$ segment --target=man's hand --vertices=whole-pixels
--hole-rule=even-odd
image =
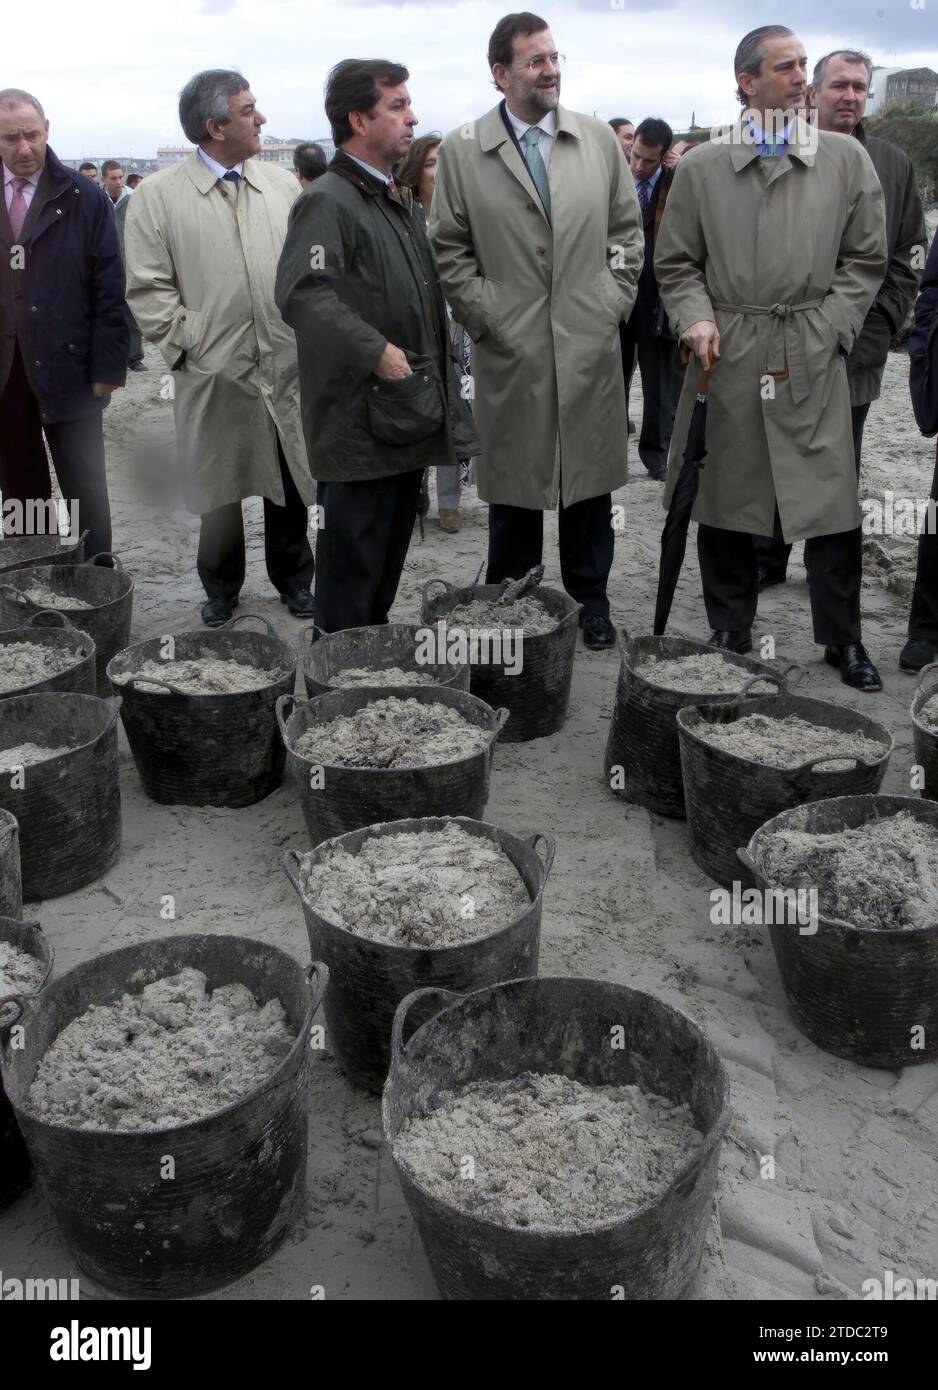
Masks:
[[[388,342],[374,370],[374,374],[384,380],[405,378],[412,374],[412,370],[408,362],[404,351]]]
[[[96,382],[92,383],[92,393],[94,398],[98,399],[107,396],[115,390],[122,389],[115,384]]]
[[[691,141],[682,140],[673,145],[666,154],[662,157],[662,164],[665,168],[672,169],[677,168],[683,156],[693,145]]]
[[[697,357],[703,369],[709,369],[719,357],[719,349],[720,337],[716,322],[704,320],[690,325],[683,333],[681,341]]]

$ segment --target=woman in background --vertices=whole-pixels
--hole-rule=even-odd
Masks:
[[[430,210],[434,191],[438,149],[442,138],[438,133],[432,133],[414,140],[405,157],[395,171],[395,180],[398,185],[409,188],[422,208],[425,219],[429,222]],[[459,531],[461,523],[459,508],[461,466],[465,459],[456,464],[436,468],[437,495],[440,525],[443,532],[454,533]],[[471,344],[465,331],[454,323],[450,314],[451,341],[458,357],[461,374],[465,377],[470,373]]]

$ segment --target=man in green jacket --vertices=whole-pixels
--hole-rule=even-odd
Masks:
[[[277,274],[275,298],[284,319],[296,334],[303,423],[311,471],[317,482],[320,513],[316,555],[315,622],[324,632],[388,622],[417,513],[423,469],[455,462],[450,425],[455,405],[450,394],[449,341],[444,306],[419,205],[414,209],[410,192],[396,187],[391,173],[410,145],[417,119],[411,108],[406,67],[385,61],[345,60],[331,70],[324,103],[338,152],[328,169],[294,204]]]

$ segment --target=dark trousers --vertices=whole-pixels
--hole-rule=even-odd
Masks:
[[[792,547],[784,541],[777,511],[773,537],[754,537],[753,542],[759,563],[771,572],[782,572],[786,570]],[[858,482],[860,474],[862,442],[865,424],[870,407],[869,403],[851,408],[851,417],[856,471]]]
[[[353,482],[318,482],[318,502],[323,509],[316,547],[315,625],[328,632],[387,623],[389,612],[396,596],[417,513],[423,471],[419,469],[384,478]]]
[[[47,501],[52,494],[43,430],[51,453],[61,493],[73,513],[73,503],[78,502],[78,530],[89,529],[85,553],[89,556],[111,549],[111,522],[105,466],[102,409],[77,420],[42,425],[38,403],[30,386],[17,345],[7,383],[0,399],[0,486],[5,501]]]
[[[808,579],[815,642],[826,646],[860,642],[861,532],[857,529],[813,538],[805,541],[804,556]],[[748,632],[756,615],[758,600],[758,563],[752,536],[746,533],[699,525],[698,530],[698,552],[707,616],[713,630]]]
[[[558,509],[559,551],[562,582],[567,593],[583,606],[584,615],[609,616],[607,584],[614,553],[614,535],[612,527],[611,495],[607,493]],[[507,578],[519,578],[543,561],[543,511],[495,503],[489,505],[489,541],[486,583],[498,583]]]
[[[919,536],[916,578],[911,603],[908,632],[909,638],[938,642],[938,531],[927,529]],[[930,493],[930,497],[938,501],[938,451],[936,451],[936,460]]]
[[[314,560],[307,536],[308,512],[291,476],[278,438],[277,449],[285,502],[282,506],[264,497],[264,536],[266,565],[269,578],[280,594],[309,590],[314,570]],[[239,592],[245,579],[245,551],[242,506],[240,500],[217,508],[202,514],[197,559],[198,574],[208,598],[233,599]]]
[[[642,421],[638,448],[641,461],[651,475],[660,476],[666,468],[677,400],[680,390],[680,373],[678,369],[678,342],[656,336],[646,314],[634,310],[627,324],[620,324],[620,337],[627,406],[636,357],[641,377],[643,398]]]

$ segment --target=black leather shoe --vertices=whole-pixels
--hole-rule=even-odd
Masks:
[[[616,629],[610,620],[602,616],[593,614],[588,614],[580,616],[580,625],[583,631],[585,645],[592,650],[601,650],[611,648],[616,642]]]
[[[232,599],[218,598],[209,599],[201,608],[201,615],[203,623],[210,627],[220,627],[233,616],[233,609],[239,605],[236,597]]]
[[[649,477],[656,481],[661,482],[665,481],[667,476],[667,467],[661,467],[656,469],[647,468],[646,470]]]
[[[830,665],[840,670],[842,681],[852,687],[865,692],[876,692],[882,690],[882,682],[878,671],[866,652],[862,642],[825,647],[824,660]]]
[[[720,649],[742,654],[746,654],[752,650],[751,632],[735,632],[724,630],[715,630],[708,640],[708,645]]]
[[[138,360],[128,364],[130,370],[136,372],[143,372],[147,370],[146,366],[142,360]]]
[[[758,583],[760,588],[768,587],[780,584],[786,582],[788,572],[784,569],[774,569],[761,564],[758,567]]]
[[[293,616],[303,618],[314,618],[314,606],[312,594],[308,590],[300,590],[280,595],[281,602],[287,605],[289,613]]]
[[[921,671],[928,664],[938,660],[938,643],[923,639],[909,639],[900,654],[899,661],[900,669],[913,672]]]

